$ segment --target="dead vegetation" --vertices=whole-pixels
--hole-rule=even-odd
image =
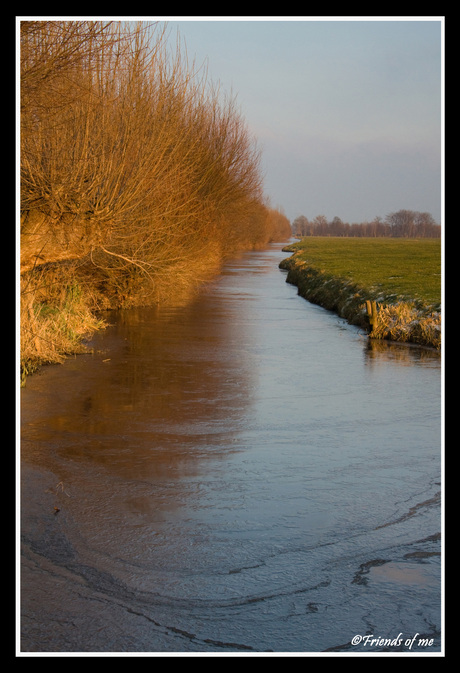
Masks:
[[[377,319],[370,333],[370,337],[376,339],[384,339],[393,341],[413,343],[421,345],[433,347],[437,349],[441,349],[441,314],[437,312],[426,314],[416,308],[414,304],[405,302],[400,302],[394,305],[384,305],[377,308]]]

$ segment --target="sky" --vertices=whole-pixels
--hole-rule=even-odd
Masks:
[[[220,83],[222,90],[234,96],[240,111],[261,152],[261,168],[264,178],[264,191],[272,207],[280,208],[291,221],[301,214],[310,219],[323,214],[330,220],[338,216],[345,222],[364,222],[403,209],[430,213],[439,224],[443,222],[443,208],[444,17],[347,17],[341,18],[321,17],[143,17],[167,22],[170,37],[175,41],[177,30],[189,57],[199,64],[206,62],[209,79]]]

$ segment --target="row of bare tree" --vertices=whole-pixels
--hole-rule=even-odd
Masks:
[[[145,23],[90,21],[50,21],[21,21],[20,40],[21,94],[21,272],[29,275],[60,264],[70,268],[105,297],[108,305],[159,299],[176,292],[180,286],[198,282],[227,255],[241,249],[263,245],[274,238],[283,239],[290,235],[289,223],[282,213],[269,207],[264,201],[258,149],[233,101],[208,81],[206,71],[189,62],[179,39],[173,49],[162,25]]]
[[[292,223],[293,234],[297,236],[330,236],[373,237],[437,238],[441,237],[441,228],[429,213],[407,210],[402,210],[388,214],[385,219],[376,216],[373,221],[353,224],[342,221],[339,217],[335,217],[329,222],[325,216],[320,215],[311,220],[302,215],[298,216]]]

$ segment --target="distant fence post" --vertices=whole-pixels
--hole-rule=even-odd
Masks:
[[[366,300],[366,304],[367,312],[369,319],[369,320],[371,327],[375,328],[377,325],[377,305],[375,301]]]

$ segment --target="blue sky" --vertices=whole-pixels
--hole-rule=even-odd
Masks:
[[[265,191],[273,206],[282,208],[291,221],[301,213],[310,219],[321,213],[331,220],[335,215],[348,222],[361,222],[402,209],[430,212],[439,224],[442,217],[442,167],[443,17],[342,19],[294,17],[242,18],[157,17],[167,21],[173,41],[178,30],[190,57],[201,63],[206,60],[210,79],[221,82],[222,90],[235,95],[242,115],[261,149]]]

